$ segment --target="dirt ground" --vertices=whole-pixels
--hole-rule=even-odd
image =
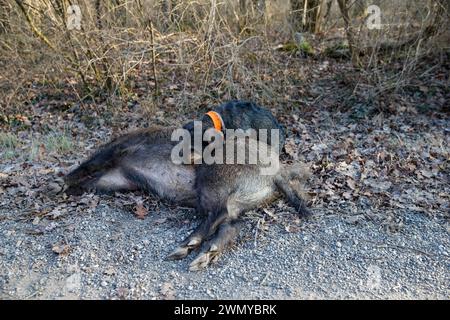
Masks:
[[[264,232],[258,231],[255,221],[248,221],[245,234],[234,249],[225,254],[217,264],[202,272],[188,272],[188,265],[192,257],[178,262],[165,261],[164,257],[183,239],[198,221],[192,218],[192,212],[166,208],[153,212],[144,220],[135,219],[131,213],[101,203],[94,211],[71,215],[43,226],[42,231],[36,231],[40,225],[14,219],[15,212],[2,212],[1,233],[1,270],[0,277],[1,299],[243,299],[358,299],[377,298],[400,299],[449,299],[449,249],[448,222],[441,218],[431,218],[425,214],[399,210],[398,215],[404,227],[394,234],[388,232],[380,223],[373,221],[356,222],[352,215],[346,218],[329,211],[302,223],[297,232],[289,232],[279,223],[273,223]],[[68,246],[59,254],[54,252],[58,246]]]
[[[189,272],[187,267],[193,255],[180,262],[164,261],[165,256],[200,222],[194,210],[167,205],[145,194],[127,194],[112,196],[85,195],[78,198],[52,194],[52,179],[83,159],[83,155],[67,155],[62,159],[47,153],[33,163],[13,159],[1,162],[2,192],[0,200],[0,299],[113,299],[120,298],[143,299],[249,299],[390,298],[449,299],[449,245],[448,202],[449,192],[447,160],[448,152],[448,122],[436,120],[432,126],[425,125],[426,118],[416,115],[413,122],[406,117],[401,124],[397,118],[369,121],[356,124],[323,112],[320,118],[303,119],[295,113],[289,116],[291,129],[299,130],[301,138],[289,136],[284,161],[299,159],[309,163],[314,173],[306,189],[314,216],[306,220],[297,219],[289,206],[281,199],[269,206],[246,214],[246,225],[236,246],[222,257],[217,264],[202,272]],[[143,220],[136,216],[136,207],[142,200],[148,213]],[[92,142],[80,139],[76,144],[93,149],[100,139],[94,137]]]

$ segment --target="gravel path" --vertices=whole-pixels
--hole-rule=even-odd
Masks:
[[[259,227],[257,219],[249,219],[238,246],[221,257],[219,263],[202,272],[188,272],[188,265],[193,256],[181,261],[165,261],[164,257],[189,233],[199,220],[188,221],[193,212],[164,207],[158,212],[152,212],[143,220],[137,219],[130,213],[102,203],[91,213],[66,215],[52,221],[19,220],[16,212],[0,211],[0,298],[41,299],[101,299],[121,298],[144,299],[300,299],[335,298],[428,298],[449,299],[449,281],[450,229],[445,217],[433,218],[421,213],[397,212],[402,226],[396,233],[388,232],[386,226],[374,220],[330,213],[323,213],[300,223],[296,232],[288,232],[281,222],[270,222],[266,231]]]

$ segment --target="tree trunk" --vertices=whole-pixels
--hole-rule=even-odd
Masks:
[[[292,0],[290,1],[291,9],[290,20],[292,28],[296,31],[300,31],[301,29],[302,23],[303,1],[304,0]]]
[[[365,12],[368,6],[368,1],[366,0],[355,0],[352,6],[351,11],[351,17],[353,18],[357,18],[361,17],[365,15]]]
[[[253,6],[253,10],[255,10],[258,16],[264,16],[265,14],[266,5],[265,0],[252,0]]]
[[[330,0],[320,0],[318,4],[318,6],[315,19],[315,27],[314,32],[319,34],[322,30],[322,26],[323,28],[325,14],[326,14],[331,6],[332,1]]]
[[[248,23],[248,0],[239,0],[239,8],[238,27],[238,31],[239,33],[246,28],[246,27]]]
[[[247,15],[248,11],[247,2],[247,0],[239,0],[239,6],[240,14],[243,15]]]
[[[359,51],[355,42],[355,38],[351,22],[349,15],[348,4],[348,0],[337,0],[343,19],[344,19],[345,29],[351,55],[352,63],[354,67],[360,67],[359,55]]]
[[[295,31],[299,31],[299,30],[313,33],[320,32],[323,18],[325,12],[326,0],[291,0],[291,23]]]
[[[163,0],[161,4],[162,10],[166,19],[166,25],[168,26],[174,22],[178,19],[177,15],[178,7],[177,9],[178,4],[177,0]]]

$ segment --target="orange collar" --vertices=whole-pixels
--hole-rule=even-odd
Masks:
[[[225,128],[223,120],[219,113],[218,113],[214,111],[210,111],[206,113],[211,119],[213,121],[214,127],[217,131],[221,132]]]

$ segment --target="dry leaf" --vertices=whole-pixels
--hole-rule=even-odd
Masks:
[[[39,160],[44,159],[46,153],[46,149],[44,144],[40,144],[38,150],[38,157],[37,157]]]
[[[153,222],[156,224],[161,224],[167,221],[167,218],[159,218],[161,219],[157,219]]]
[[[297,226],[289,225],[285,227],[285,230],[290,233],[298,233],[300,230],[301,229]]]
[[[352,198],[351,192],[345,192],[344,191],[343,196],[346,200],[348,200]]]
[[[427,178],[429,178],[433,177],[433,173],[431,171],[427,170],[423,169],[425,170],[421,170],[420,173],[423,176]]]
[[[350,189],[355,190],[356,186],[355,185],[355,181],[353,179],[349,178],[348,180],[347,178],[347,182],[346,180],[348,187],[349,185]]]
[[[52,249],[53,252],[59,255],[65,255],[69,253],[70,249],[70,245],[57,244],[53,246]]]
[[[285,152],[293,158],[296,159],[298,158],[298,149],[293,139],[291,139],[287,138],[284,147],[285,148]]]
[[[164,299],[169,300],[173,300],[175,295],[175,291],[172,284],[168,282],[165,282],[161,287],[160,291],[164,298]]]
[[[148,210],[145,207],[142,202],[140,202],[136,205],[135,209],[135,213],[138,219],[144,219],[147,214],[148,214]]]

